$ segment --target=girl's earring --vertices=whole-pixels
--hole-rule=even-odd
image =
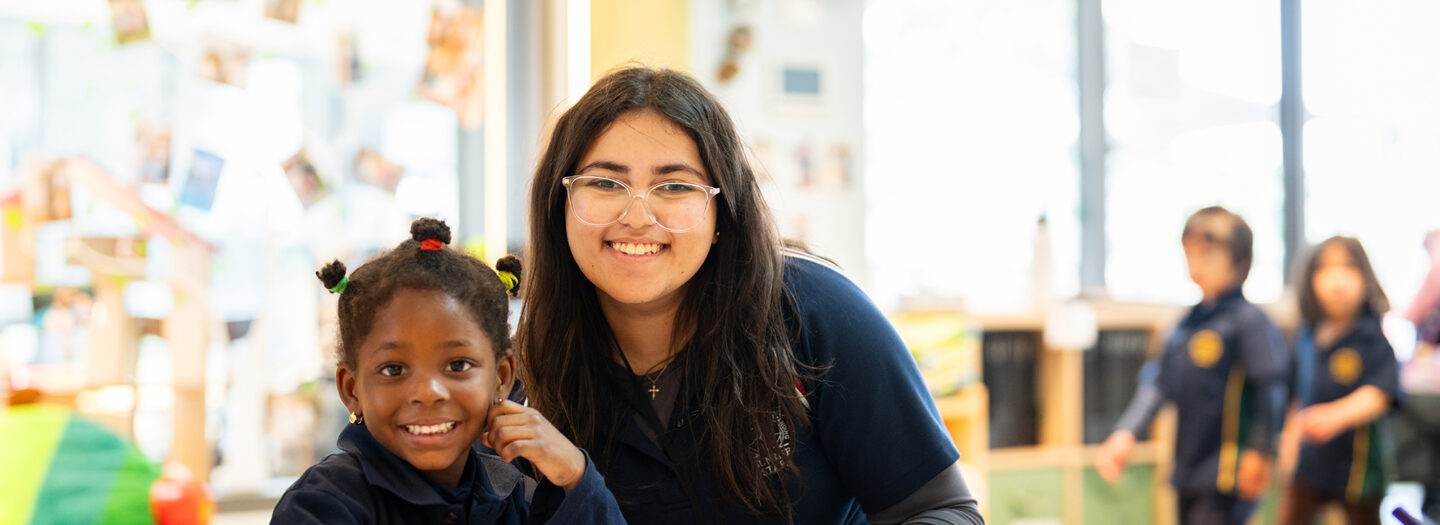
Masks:
[[[352,424],[364,424],[364,417],[354,412],[349,412],[349,422]]]

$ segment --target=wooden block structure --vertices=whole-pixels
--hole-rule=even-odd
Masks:
[[[209,260],[214,247],[167,216],[145,204],[133,189],[116,183],[102,167],[80,158],[63,158],[27,163],[21,174],[24,184],[0,198],[3,219],[0,223],[0,241],[3,245],[3,283],[35,286],[35,229],[41,222],[59,218],[53,213],[61,200],[54,179],[61,178],[67,187],[82,187],[97,199],[121,210],[134,219],[141,234],[135,238],[69,238],[65,246],[67,262],[89,268],[92,278],[94,305],[83,379],[76,385],[48,389],[41,401],[73,405],[88,392],[104,389],[129,389],[132,401],[135,396],[134,379],[140,332],[136,321],[128,313],[123,302],[126,282],[145,277],[145,259],[133,249],[136,244],[157,237],[170,244],[174,260],[167,283],[173,293],[173,308],[160,329],[173,358],[172,378],[174,423],[170,458],[184,464],[201,480],[207,480],[212,456],[205,434],[205,356],[213,324],[208,309]],[[133,402],[129,412],[86,414],[132,437]]]

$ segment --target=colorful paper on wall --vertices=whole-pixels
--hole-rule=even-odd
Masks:
[[[208,211],[212,209],[220,176],[225,163],[224,159],[212,153],[198,149],[194,151],[188,176],[184,183],[179,199],[181,203]]]
[[[439,7],[433,11],[428,37],[430,49],[423,77],[418,91],[420,96],[451,108],[456,112],[462,127],[472,129],[481,124],[484,99],[484,53],[483,49],[484,33],[483,17],[478,11],[463,7],[443,12]]]
[[[110,0],[112,22],[117,42],[122,45],[150,39],[146,9],[142,0]]]

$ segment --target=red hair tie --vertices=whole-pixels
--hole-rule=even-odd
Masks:
[[[421,242],[421,249],[427,251],[435,251],[443,249],[444,243],[437,239],[426,239]]]

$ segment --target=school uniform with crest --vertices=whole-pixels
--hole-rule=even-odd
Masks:
[[[1367,311],[1355,324],[1350,332],[1329,346],[1320,347],[1315,344],[1311,327],[1302,327],[1297,338],[1294,395],[1301,408],[1344,398],[1364,386],[1374,386],[1392,400],[1398,399],[1398,368],[1392,347],[1383,335],[1379,317]],[[1339,433],[1331,440],[1322,444],[1302,443],[1294,476],[1296,480],[1326,496],[1348,502],[1374,501],[1383,498],[1389,475],[1394,472],[1390,417],[1382,416],[1362,426]]]
[[[1167,340],[1163,355],[1142,367],[1138,392],[1116,427],[1144,437],[1162,403],[1169,400],[1177,406],[1178,417],[1171,482],[1179,494],[1181,516],[1193,516],[1186,507],[1219,498],[1229,508],[1220,510],[1230,516],[1247,515],[1253,508],[1253,502],[1238,501],[1238,471],[1241,456],[1250,449],[1274,458],[1281,423],[1289,364],[1280,332],[1259,308],[1247,301],[1238,287],[1209,304],[1201,303],[1191,309]]]
[[[408,462],[383,447],[363,425],[347,425],[338,438],[339,452],[330,455],[307,470],[284,494],[272,514],[271,524],[392,524],[411,523],[516,525],[541,522],[564,523],[625,524],[618,507],[588,456],[585,474],[569,494],[549,483],[537,483],[497,456],[481,454],[472,448],[458,486],[451,488],[435,484]],[[531,496],[538,498],[534,503],[547,509],[544,513],[532,512]]]
[[[824,367],[820,380],[796,385],[806,399],[809,425],[795,430],[777,419],[774,436],[793,457],[801,478],[787,480],[793,503],[793,523],[854,524],[891,521],[881,516],[905,507],[905,516],[939,512],[931,523],[979,523],[980,518],[956,465],[959,454],[907,349],[892,326],[857,286],[826,264],[787,251],[783,280],[796,298],[803,336],[793,342],[795,354],[803,363]],[[710,483],[709,460],[701,446],[705,422],[681,372],[682,363],[668,367],[676,372],[658,374],[650,389],[624,366],[613,366],[614,387],[627,388],[625,406],[614,407],[622,424],[613,431],[601,428],[595,458],[630,523],[710,523],[727,524],[768,523],[775,521],[749,514],[738,503],[724,500]]]

